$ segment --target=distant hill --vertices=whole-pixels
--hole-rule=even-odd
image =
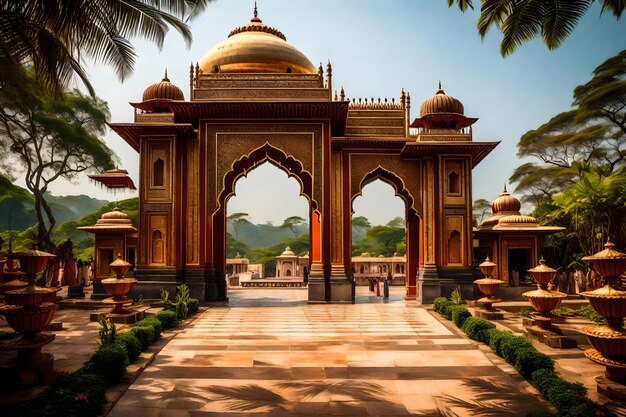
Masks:
[[[0,176],[0,229],[22,231],[38,223],[34,211],[34,197],[27,189],[13,184],[11,180],[1,175]],[[96,199],[85,195],[56,196],[46,193],[46,199],[53,212],[58,226],[65,221],[79,219],[85,215],[98,209],[109,202],[105,200]]]
[[[238,226],[236,235],[232,224],[228,224],[228,231],[231,235],[251,249],[254,249],[273,246],[287,239],[294,239],[294,234],[291,230],[282,228],[269,224],[261,224],[245,223]],[[296,228],[297,236],[309,233],[309,226],[305,225]]]

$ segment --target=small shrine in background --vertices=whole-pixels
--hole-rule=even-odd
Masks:
[[[116,206],[112,211],[104,213],[95,225],[79,227],[77,229],[95,234],[94,253],[93,276],[93,283],[94,287],[92,297],[93,299],[104,298],[108,296],[101,283],[102,279],[109,278],[114,275],[110,265],[115,260],[118,253],[127,255],[124,257],[130,261],[131,265],[134,265],[137,242],[137,230],[133,225],[128,215],[124,213]]]
[[[360,255],[352,257],[353,273],[356,285],[368,285],[371,278],[391,277],[390,285],[405,285],[406,277],[406,256],[395,253],[390,258],[383,255],[373,256],[369,252],[365,252]]]
[[[527,275],[529,268],[539,264],[541,243],[541,238],[545,235],[565,230],[563,227],[551,226],[540,226],[535,218],[520,213],[521,205],[520,201],[508,193],[505,185],[503,193],[492,202],[492,216],[483,221],[479,226],[474,229],[474,238],[479,240],[479,244],[475,251],[475,259],[481,260],[488,257],[498,265],[492,275],[493,278],[498,279],[515,286],[519,285],[519,280]]]

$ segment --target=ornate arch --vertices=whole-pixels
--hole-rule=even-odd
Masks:
[[[392,186],[396,196],[401,197],[404,201],[408,210],[415,216],[420,217],[414,206],[414,199],[410,192],[406,188],[404,183],[401,178],[394,173],[384,168],[379,165],[377,168],[367,173],[361,181],[359,185],[359,191],[352,196],[351,203],[351,212],[354,213],[353,205],[356,198],[362,195],[363,187],[376,180],[379,179]]]
[[[232,164],[231,168],[224,176],[223,182],[224,186],[218,197],[218,202],[217,211],[225,205],[229,198],[235,194],[235,184],[239,178],[244,177],[252,170],[263,163],[268,161],[282,170],[287,173],[288,177],[292,177],[296,179],[300,185],[300,195],[308,199],[313,210],[317,210],[318,203],[313,199],[313,179],[311,173],[304,169],[303,164],[298,160],[266,142],[264,145],[243,156]]]

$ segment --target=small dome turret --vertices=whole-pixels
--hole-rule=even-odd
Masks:
[[[519,213],[521,208],[521,204],[519,200],[513,196],[508,193],[505,184],[504,190],[499,197],[494,200],[492,204],[492,211],[494,215],[501,212],[506,212]]]
[[[142,98],[142,101],[155,100],[155,99],[164,100],[184,100],[184,95],[181,89],[170,81],[167,75],[167,70],[165,70],[164,78],[159,82],[151,85],[144,90]]]
[[[423,117],[427,115],[438,114],[449,114],[464,115],[464,107],[460,100],[445,94],[444,90],[441,87],[441,83],[439,83],[439,88],[433,97],[426,100],[420,107],[420,117]]]

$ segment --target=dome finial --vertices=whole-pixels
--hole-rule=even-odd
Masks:
[[[441,82],[439,79],[438,85],[438,89],[441,90],[442,89]]]
[[[162,81],[168,82],[170,81],[168,77],[167,68],[165,68],[163,80],[162,78]]]
[[[251,22],[262,22],[262,21],[258,16],[257,2],[255,0],[254,4],[253,17],[251,20]]]
[[[441,94],[445,94],[444,90],[442,88],[441,82],[439,79],[438,85],[438,89],[436,93],[436,95]]]
[[[509,192],[507,190],[506,181],[504,184],[504,191],[503,192],[505,193]]]

